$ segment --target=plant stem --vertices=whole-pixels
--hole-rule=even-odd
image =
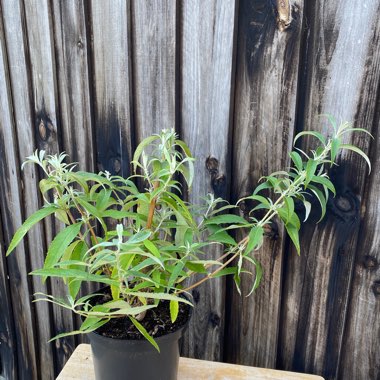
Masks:
[[[151,229],[154,213],[155,208],[156,206],[157,196],[153,197],[150,203],[149,208],[147,222],[146,227],[147,229]],[[157,189],[159,185],[159,181],[155,181],[153,185],[153,191]]]

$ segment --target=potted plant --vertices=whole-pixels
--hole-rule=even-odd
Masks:
[[[304,203],[306,221],[312,205],[308,199],[311,193],[318,199],[324,216],[329,192],[335,194],[335,189],[327,174],[328,167],[333,164],[340,149],[350,149],[364,157],[370,167],[368,157],[355,146],[342,144],[342,137],[349,132],[366,131],[344,123],[338,129],[333,121],[334,129],[333,136],[328,138],[317,132],[301,132],[295,138],[295,142],[303,135],[313,136],[319,141],[319,146],[309,154],[297,149],[289,153],[294,166],[288,171],[279,171],[264,178],[249,198],[255,205],[248,220],[233,213],[241,200],[235,206],[209,195],[200,205],[190,205],[182,200],[183,182],[190,189],[194,175],[193,158],[187,145],[170,129],[146,138],[136,149],[132,162],[134,174],[127,179],[105,172],[97,174],[75,170],[75,164],[65,163],[66,154],[46,155],[44,151],[36,152],[24,162],[38,164],[46,177],[39,182],[45,205],[27,219],[15,234],[8,248],[7,255],[11,253],[32,226],[51,215],[63,222],[63,227],[54,238],[48,248],[43,268],[33,271],[32,275],[41,276],[43,281],[50,277],[60,277],[67,286],[67,299],[59,299],[52,295],[37,294],[37,301],[44,300],[71,310],[82,317],[81,329],[57,335],[54,339],[73,334],[89,333],[93,352],[97,379],[116,379],[128,373],[130,378],[149,379],[175,379],[178,365],[179,349],[178,341],[191,313],[191,298],[187,296],[189,291],[203,282],[220,276],[233,275],[238,291],[241,274],[252,276],[251,294],[259,285],[262,274],[260,263],[255,259],[254,251],[261,246],[264,236],[264,228],[277,217],[282,221],[299,254],[300,250],[298,235],[301,222],[295,210],[295,201]],[[203,258],[203,248],[214,245],[224,245],[224,253],[212,260]],[[79,291],[83,280],[99,284],[104,287],[93,294],[82,296]],[[247,231],[246,238],[236,242],[230,232],[242,229]],[[204,278],[191,284],[191,276],[201,273]],[[264,210],[263,217],[257,218],[256,210]],[[264,195],[269,190],[274,200]]]

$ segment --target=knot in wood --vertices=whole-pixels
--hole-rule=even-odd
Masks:
[[[372,288],[373,292],[377,297],[380,296],[380,281],[375,281],[373,284]]]
[[[339,210],[343,212],[349,212],[352,210],[352,206],[350,201],[348,198],[341,196],[337,196],[336,201],[336,205]]]
[[[47,136],[46,126],[45,125],[43,120],[41,118],[38,128],[39,134],[41,138],[41,139],[45,141]]]
[[[115,174],[119,173],[121,169],[121,164],[119,160],[117,159],[115,159],[113,165],[114,170]]]
[[[84,45],[81,39],[79,39],[77,43],[77,45],[79,49],[83,49]]]
[[[362,263],[364,268],[370,270],[374,270],[378,268],[378,262],[376,258],[372,256],[368,255],[367,255],[363,258]]]
[[[216,176],[219,170],[219,162],[216,158],[212,156],[208,156],[205,163],[206,167],[209,172],[211,176]]]
[[[213,327],[217,327],[220,326],[221,318],[219,315],[213,312],[211,312],[209,317],[209,321],[210,323]]]

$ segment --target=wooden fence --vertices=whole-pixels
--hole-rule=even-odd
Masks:
[[[211,191],[232,201],[251,192],[260,176],[288,166],[292,139],[296,132],[312,128],[327,132],[327,126],[316,115],[329,113],[367,129],[376,137],[373,141],[363,136],[346,137],[370,155],[374,167],[370,175],[362,159],[348,153],[339,156],[341,166],[332,174],[339,194],[329,201],[327,218],[319,224],[307,223],[301,231],[302,254],[299,258],[280,226],[271,235],[257,254],[265,269],[262,285],[250,298],[238,297],[230,280],[209,282],[194,292],[196,306],[192,322],[183,344],[183,354],[193,357],[321,374],[327,379],[380,379],[380,274],[379,227],[380,158],[379,153],[380,1],[307,0],[130,0],[63,0],[0,0],[0,208],[0,379],[53,379],[79,342],[77,338],[69,338],[48,344],[49,337],[72,328],[77,323],[70,314],[42,303],[31,303],[33,293],[50,288],[59,294],[63,289],[57,280],[45,285],[27,273],[42,264],[46,245],[58,226],[46,223],[35,228],[15,255],[5,259],[4,253],[14,231],[42,202],[38,194],[39,173],[31,167],[20,170],[21,161],[37,148],[53,152],[65,151],[85,170],[105,170],[128,176],[131,153],[141,138],[164,128],[174,127],[189,144],[198,160],[192,200]],[[242,282],[243,294],[250,284]]]

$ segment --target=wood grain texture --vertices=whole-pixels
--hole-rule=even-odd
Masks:
[[[362,221],[360,228],[353,270],[353,276],[349,298],[349,305],[346,312],[347,317],[345,327],[338,375],[338,379],[353,378],[379,379],[380,373],[380,355],[379,351],[380,331],[380,272],[379,268],[380,256],[378,249],[379,245],[379,217],[380,205],[378,196],[380,192],[380,143],[379,125],[380,117],[379,86],[377,92],[374,91],[380,80],[380,57],[379,53],[380,39],[380,24],[378,19],[368,44],[368,55],[366,61],[367,72],[361,86],[360,104],[357,114],[361,126],[371,125],[374,138],[371,142],[370,157],[373,166],[370,177],[364,176],[365,190],[360,212]]]
[[[5,237],[3,233],[3,226],[2,219],[6,213],[7,208],[6,203],[8,197],[0,197],[0,311],[0,377],[2,376],[6,379],[17,378],[17,358],[16,337],[14,327],[14,322],[16,319],[13,314],[12,305],[12,298],[10,288],[11,283],[5,256]],[[1,180],[0,185],[1,193],[6,194],[8,183],[3,181],[8,173],[9,167],[6,163],[6,153],[8,153],[6,146],[9,142],[7,130],[12,129],[13,124],[12,105],[10,96],[9,73],[7,65],[7,61],[2,20],[2,10],[0,5],[0,116],[0,157],[2,158],[0,162],[0,176]]]
[[[176,101],[175,97],[176,79],[176,10],[179,2],[155,0],[142,1],[134,0],[131,4],[132,38],[133,82],[134,108],[134,118],[137,143],[146,137],[163,129],[176,128]]]
[[[31,106],[32,94],[29,73],[29,59],[26,38],[26,32],[23,4],[19,1],[12,2],[2,1],[3,20],[8,62],[10,68],[9,72],[14,120],[5,120],[3,132],[8,137],[5,146],[7,159],[3,161],[7,166],[8,174],[2,177],[8,181],[5,187],[8,200],[3,200],[2,204],[8,212],[4,220],[4,232],[8,243],[11,236],[21,224],[24,217],[29,215],[37,209],[39,200],[37,182],[37,171],[30,166],[19,172],[20,162],[35,149],[33,121],[34,116]],[[8,266],[13,303],[13,311],[15,318],[15,328],[17,339],[19,378],[28,378],[36,376],[51,377],[54,372],[54,367],[50,365],[38,367],[43,363],[54,363],[54,358],[51,346],[43,344],[36,346],[37,342],[47,342],[51,336],[50,305],[31,305],[33,291],[46,292],[46,286],[42,285],[40,279],[28,278],[27,274],[33,269],[41,266],[44,260],[44,238],[42,226],[38,226],[28,235],[28,245],[21,245],[14,255],[8,259]],[[22,192],[23,184],[28,184],[28,192]],[[15,299],[22,299],[22,302],[16,302]]]
[[[293,251],[286,258],[284,296],[282,308],[279,367],[302,371],[311,371],[331,379],[339,378],[338,369],[341,359],[341,352],[346,343],[344,332],[350,295],[351,280],[355,261],[356,244],[361,216],[363,190],[367,171],[364,160],[344,152],[340,157],[340,166],[331,173],[337,189],[337,197],[329,201],[327,218],[318,225],[311,223],[304,227],[301,238],[302,253],[299,260]],[[307,64],[306,70],[307,74],[303,79],[304,114],[299,119],[306,129],[316,129],[327,132],[327,125],[316,123],[316,115],[330,113],[337,116],[339,120],[353,120],[356,127],[369,128],[373,123],[377,99],[375,89],[379,80],[379,58],[374,54],[379,45],[378,19],[375,15],[379,10],[379,3],[371,1],[358,13],[341,2],[330,3],[322,1],[308,8],[306,15],[308,30],[306,58]],[[362,134],[354,137],[347,135],[345,141],[355,144],[367,152],[370,140]],[[367,25],[364,31],[357,31],[358,25]],[[367,378],[364,371],[358,378]],[[309,141],[303,144],[310,147],[313,142]]]
[[[62,151],[60,140],[61,134],[58,105],[53,34],[51,4],[42,0],[30,2],[25,2],[26,27],[29,51],[31,84],[32,88],[32,103],[34,107],[34,127],[36,139],[36,147],[44,150],[51,154],[56,154]],[[69,310],[53,305],[53,336],[65,332],[72,331],[74,327],[73,315]],[[53,342],[56,355],[56,364],[58,369],[62,367],[75,348],[75,337],[69,336]],[[48,244],[64,225],[50,217],[50,220],[45,220],[45,232]],[[58,297],[66,298],[67,294],[66,287],[60,278],[50,278],[51,291]],[[41,347],[48,347],[47,341],[41,341]],[[48,367],[48,363],[43,362],[42,366]],[[41,19],[46,21],[40,23]],[[37,281],[42,281],[38,277]]]
[[[180,86],[180,126],[181,138],[188,143],[194,157],[196,157],[195,168],[196,175],[188,200],[193,203],[200,204],[207,193],[214,193],[216,197],[229,198],[231,142],[231,107],[233,64],[233,56],[236,2],[233,0],[212,2],[185,1],[181,3],[180,17],[181,23],[180,59],[181,63]],[[225,279],[211,280],[192,292],[196,302],[189,328],[186,333],[182,347],[182,355],[198,358],[221,361],[223,357],[223,347],[225,314]],[[207,257],[214,259],[222,253],[218,246],[207,251]],[[206,165],[207,158],[209,165],[208,171]]]
[[[242,1],[239,7],[239,20],[233,142],[232,191],[233,201],[252,193],[260,177],[285,168],[289,165],[289,156],[294,130],[300,42],[302,27],[303,1],[291,1],[292,23],[286,31],[281,31],[277,26],[275,10],[268,1]],[[284,243],[284,230],[274,223],[271,237],[266,239],[262,248],[254,253],[256,259],[260,261],[263,267],[264,273],[260,287],[248,298],[244,297],[252,288],[252,277],[243,277],[241,285],[243,298],[236,292],[232,280],[229,286],[230,292],[227,296],[229,309],[229,323],[227,327],[227,342],[234,342],[226,345],[226,359],[230,362],[274,368],[276,364],[278,325],[280,310],[282,255]],[[253,205],[243,203],[240,209],[245,216]],[[237,238],[242,239],[241,233]]]
[[[341,358],[339,367],[340,369],[338,378],[343,379],[349,378],[375,380],[379,378],[380,370],[380,356],[379,352],[380,324],[379,316],[380,312],[380,257],[378,249],[380,243],[379,238],[379,218],[380,206],[378,194],[380,193],[380,178],[378,174],[380,169],[380,156],[379,133],[376,132],[374,146],[371,150],[371,160],[373,164],[373,173],[367,183],[367,187],[364,198],[364,206],[362,207],[363,219],[360,230],[354,267],[354,271],[349,300],[349,306],[347,310],[347,320],[344,333]]]
[[[94,144],[91,114],[91,107],[89,74],[90,66],[87,58],[90,45],[87,36],[85,9],[84,2],[72,0],[61,2],[63,1],[54,0],[52,6],[56,57],[56,65],[61,128],[63,150],[69,155],[72,162],[77,162],[80,170],[94,171]]]
[[[321,377],[312,375],[291,372],[279,371],[268,369],[234,365],[186,358],[181,357],[179,360],[178,380],[249,380],[253,379],[260,380],[324,380]],[[83,344],[78,346],[74,353],[63,370],[59,375],[57,380],[95,380],[92,358],[90,345]]]
[[[130,77],[131,73],[130,56],[130,34],[129,3],[121,0],[95,0],[91,2],[90,11],[92,26],[92,55],[94,94],[94,100],[95,132],[97,152],[97,162],[98,170],[107,170],[111,173],[125,176],[129,175],[132,145]]]

